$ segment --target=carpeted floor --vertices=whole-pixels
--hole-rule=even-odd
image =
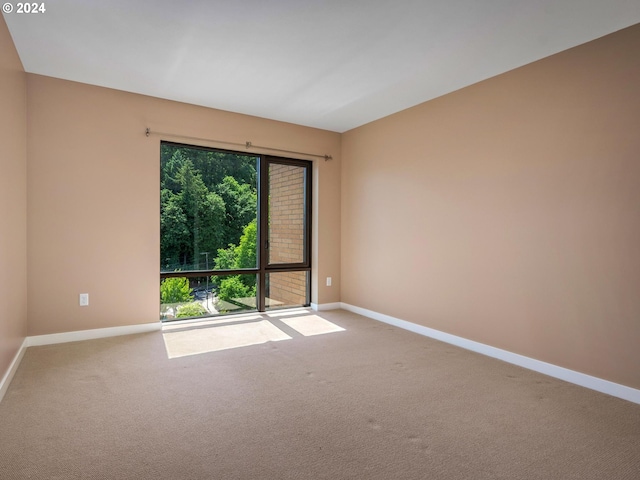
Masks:
[[[304,312],[225,319],[207,324],[175,325],[163,332],[29,348],[0,406],[0,479],[7,479],[336,479],[525,479],[636,480],[640,478],[640,406],[554,379],[340,310],[315,314]],[[234,348],[232,338],[239,333],[252,344]],[[195,339],[197,347],[189,347],[188,337]],[[248,334],[253,322],[260,327]],[[216,329],[225,339],[217,340]]]

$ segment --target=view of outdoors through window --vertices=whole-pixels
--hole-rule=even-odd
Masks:
[[[311,162],[263,155],[255,155],[161,142],[161,198],[160,315],[162,320],[200,317],[253,310],[262,311],[293,306],[309,305],[311,265],[309,255]]]
[[[309,256],[311,162],[263,155],[255,155],[165,142],[161,142],[160,150],[160,317],[163,321],[257,310],[261,311],[309,304],[311,262]]]
[[[257,269],[257,175],[258,157],[162,142],[161,150],[161,273],[218,270]],[[161,319],[166,320],[256,309],[256,273],[218,276],[175,277],[163,278],[160,285],[161,301]]]

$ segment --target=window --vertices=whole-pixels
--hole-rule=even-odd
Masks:
[[[170,320],[293,306],[310,305],[310,280],[311,162],[161,142],[161,257],[160,262],[161,320]]]

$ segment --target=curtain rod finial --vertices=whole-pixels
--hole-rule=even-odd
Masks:
[[[245,143],[247,149],[251,148],[252,146],[252,142],[248,141],[246,141],[246,145]]]
[[[151,133],[150,128],[146,128],[145,134],[148,138],[149,137]]]
[[[324,157],[325,161],[332,160],[332,156],[331,155],[325,154]]]

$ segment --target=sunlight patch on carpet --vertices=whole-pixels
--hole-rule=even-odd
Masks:
[[[163,333],[167,353],[169,358],[175,358],[253,345],[261,344],[271,341],[278,341],[291,339],[291,337],[266,320],[261,321],[230,325],[212,326],[208,328],[196,328],[189,330]]]
[[[178,330],[204,326],[225,324],[234,323],[238,323],[262,319],[263,317],[258,314],[247,314],[245,315],[240,315],[226,316],[210,320],[204,320],[200,318],[183,321],[171,321],[173,322],[163,324],[162,329],[163,332],[173,330]]]
[[[300,308],[290,308],[282,310],[269,311],[263,314],[268,317],[275,318],[286,316],[298,315],[303,314],[309,313],[310,309],[302,307]]]
[[[307,315],[307,316],[288,318],[282,318],[281,321],[301,334],[305,336],[309,336],[318,335],[342,331],[346,330],[345,329],[335,324],[315,315]]]

